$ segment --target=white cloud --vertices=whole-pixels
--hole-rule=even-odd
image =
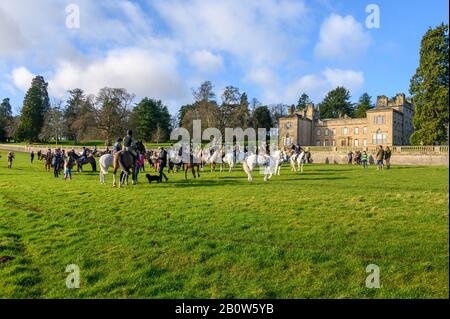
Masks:
[[[14,68],[11,74],[11,78],[15,86],[23,92],[25,92],[30,88],[32,80],[34,76],[26,67],[24,67]]]
[[[278,79],[277,77],[270,69],[262,67],[263,68],[254,68],[246,75],[245,80],[249,82],[255,83],[263,88],[268,88],[276,86],[278,83]]]
[[[362,24],[358,23],[353,16],[349,15],[344,17],[336,14],[331,14],[323,23],[320,30],[320,37],[315,49],[316,56],[320,58],[345,60],[349,61],[363,54],[371,43],[371,38],[369,34],[364,31]]]
[[[78,87],[89,93],[95,94],[100,89],[106,86],[113,87],[126,88],[129,92],[137,94],[140,97],[146,96],[164,99],[171,99],[182,98],[187,90],[184,88],[177,71],[175,58],[162,52],[158,52],[136,48],[131,48],[127,49],[112,50],[102,59],[95,60],[85,64],[75,63],[68,61],[64,61],[59,64],[54,75],[49,82],[50,92],[56,96],[63,96],[67,90]]]
[[[351,94],[358,93],[364,83],[364,77],[363,72],[350,70],[332,69],[328,68],[319,74],[308,74],[294,81],[288,85],[285,91],[284,96],[287,103],[296,103],[301,93],[307,93],[315,103],[319,103],[329,91],[339,86],[343,86],[350,90]]]
[[[27,47],[26,46],[26,42],[24,38],[21,30],[19,24],[0,7],[0,55],[12,55]]]
[[[327,81],[333,89],[339,86],[343,86],[350,90],[351,92],[359,90],[364,84],[364,77],[363,72],[359,72],[350,70],[333,69],[327,68],[323,73]]]
[[[154,7],[171,29],[172,33],[182,44],[184,48],[193,49],[222,50],[244,60],[242,64],[252,64],[275,63],[284,59],[288,54],[296,51],[302,40],[301,35],[289,36],[285,31],[304,22],[307,18],[307,10],[303,1],[273,0],[262,1],[252,0],[245,1],[235,0],[224,1],[184,0],[158,0],[154,2]]]
[[[244,79],[245,82],[250,83],[256,84],[261,90],[263,95],[262,97],[266,103],[276,103],[280,102],[277,92],[279,89],[280,82],[278,76],[268,68],[262,67],[258,68],[254,68],[250,70]]]
[[[189,57],[190,63],[195,66],[197,70],[203,73],[214,73],[222,69],[224,65],[222,57],[220,55],[216,55],[206,50],[200,50],[192,53]]]

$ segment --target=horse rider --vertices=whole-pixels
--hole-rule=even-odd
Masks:
[[[80,162],[82,163],[86,160],[87,154],[87,150],[85,146],[83,146],[81,151],[80,152]]]
[[[293,153],[294,151],[295,156],[294,160],[296,161],[300,155],[303,150],[301,146],[298,144],[294,144],[292,147]]]
[[[131,129],[127,131],[127,135],[123,140],[123,142],[124,150],[130,152],[130,153],[133,157],[134,161],[136,162],[138,158],[138,155],[135,149],[135,146],[134,141],[132,136],[133,134]]]
[[[123,139],[122,138],[118,138],[116,141],[116,142],[113,147],[113,155],[116,154],[122,150],[122,143]],[[108,147],[107,150],[108,152]]]

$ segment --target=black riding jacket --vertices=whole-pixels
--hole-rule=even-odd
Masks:
[[[127,135],[124,139],[123,142],[124,147],[131,147],[133,141],[132,136]]]

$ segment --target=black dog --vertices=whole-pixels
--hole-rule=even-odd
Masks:
[[[161,176],[153,176],[149,174],[146,174],[146,177],[148,180],[150,184],[152,181],[156,181],[158,183],[162,182],[162,180]]]

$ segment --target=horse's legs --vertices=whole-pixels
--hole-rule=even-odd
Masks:
[[[195,180],[196,177],[195,172],[195,168],[196,167],[192,166],[192,173]],[[199,166],[197,166],[197,170],[199,170]]]
[[[135,185],[137,181],[136,178],[137,180],[137,171],[135,167],[133,170],[132,168],[132,185]]]

